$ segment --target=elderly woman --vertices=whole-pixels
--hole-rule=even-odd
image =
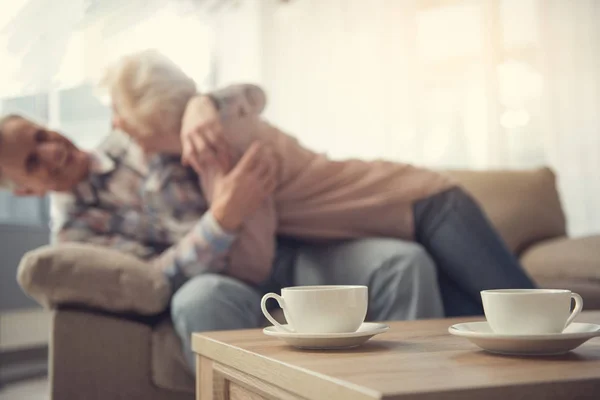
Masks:
[[[534,284],[505,245],[474,200],[446,176],[433,171],[401,163],[382,161],[367,162],[359,160],[334,161],[303,146],[295,139],[248,110],[264,107],[265,95],[258,87],[251,86],[222,100],[198,94],[193,81],[171,62],[158,53],[146,51],[123,58],[112,70],[106,81],[114,102],[115,124],[127,132],[146,150],[166,149],[175,154],[183,154],[183,161],[191,164],[201,177],[209,198],[216,174],[228,172],[254,141],[266,142],[275,154],[277,183],[271,200],[258,210],[255,219],[261,219],[264,237],[270,241],[277,233],[308,241],[336,240],[366,237],[385,237],[414,241],[423,246],[436,263],[438,270],[438,279],[447,316],[482,314],[480,290],[496,288],[533,288]],[[226,106],[238,118],[228,118],[227,113],[217,113]]]

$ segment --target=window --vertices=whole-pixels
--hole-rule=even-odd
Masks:
[[[57,103],[57,121],[53,122],[58,126],[58,130],[67,136],[78,146],[85,149],[91,149],[98,145],[102,139],[110,130],[111,109],[107,104],[103,104],[95,93],[93,85],[87,83],[71,88],[62,90],[58,92],[55,98]]]
[[[421,160],[427,164],[458,168],[469,167],[487,167],[495,165],[526,167],[545,164],[538,116],[542,82],[541,74],[537,71],[538,41],[536,0],[490,0],[486,1],[455,1],[443,6],[433,6],[425,2],[416,14],[417,52],[421,85],[418,126],[423,148]]]

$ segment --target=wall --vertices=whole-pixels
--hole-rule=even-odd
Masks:
[[[243,81],[257,82],[266,89],[268,98],[267,118],[297,137],[307,146],[336,158],[358,157],[364,159],[382,158],[439,168],[514,169],[549,166],[557,173],[559,188],[567,218],[569,234],[576,236],[600,233],[600,208],[597,204],[600,193],[600,136],[598,132],[600,125],[600,76],[597,72],[600,58],[600,8],[597,0],[544,0],[429,1],[417,0],[306,0],[285,2],[246,0],[227,11],[216,25],[217,41],[218,86]]]
[[[30,250],[49,243],[49,232],[48,228],[41,226],[0,225],[0,255],[2,262],[0,268],[0,313],[11,310],[32,308],[36,307],[36,303],[24,294],[16,281],[16,273],[19,262],[24,253]]]

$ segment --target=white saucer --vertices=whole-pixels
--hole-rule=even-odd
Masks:
[[[566,328],[564,332],[556,334],[524,335],[501,335],[493,332],[486,321],[463,323],[454,325],[448,328],[450,334],[466,338],[476,345],[487,351],[498,354],[526,356],[554,355],[563,354],[576,348],[590,339],[600,335],[600,325],[584,323],[573,323]]]
[[[267,335],[276,337],[295,347],[303,349],[345,349],[359,346],[374,336],[386,332],[390,327],[380,323],[363,323],[356,332],[348,333],[324,334],[302,333],[292,333],[279,330],[273,326],[267,327],[263,329],[263,333]]]

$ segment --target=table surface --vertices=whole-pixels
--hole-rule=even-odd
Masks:
[[[600,397],[600,338],[594,338],[567,355],[548,357],[511,357],[488,354],[463,338],[450,335],[447,330],[450,325],[461,322],[479,320],[479,318],[391,322],[389,332],[375,337],[359,348],[340,351],[311,351],[294,349],[278,339],[266,336],[259,330],[199,333],[193,334],[192,347],[195,352],[218,363],[231,367],[302,397],[310,399],[332,398],[351,399],[412,399],[505,398],[513,396],[533,395],[537,398],[568,398],[578,393]],[[583,312],[576,320],[580,322],[600,323],[600,311]]]

